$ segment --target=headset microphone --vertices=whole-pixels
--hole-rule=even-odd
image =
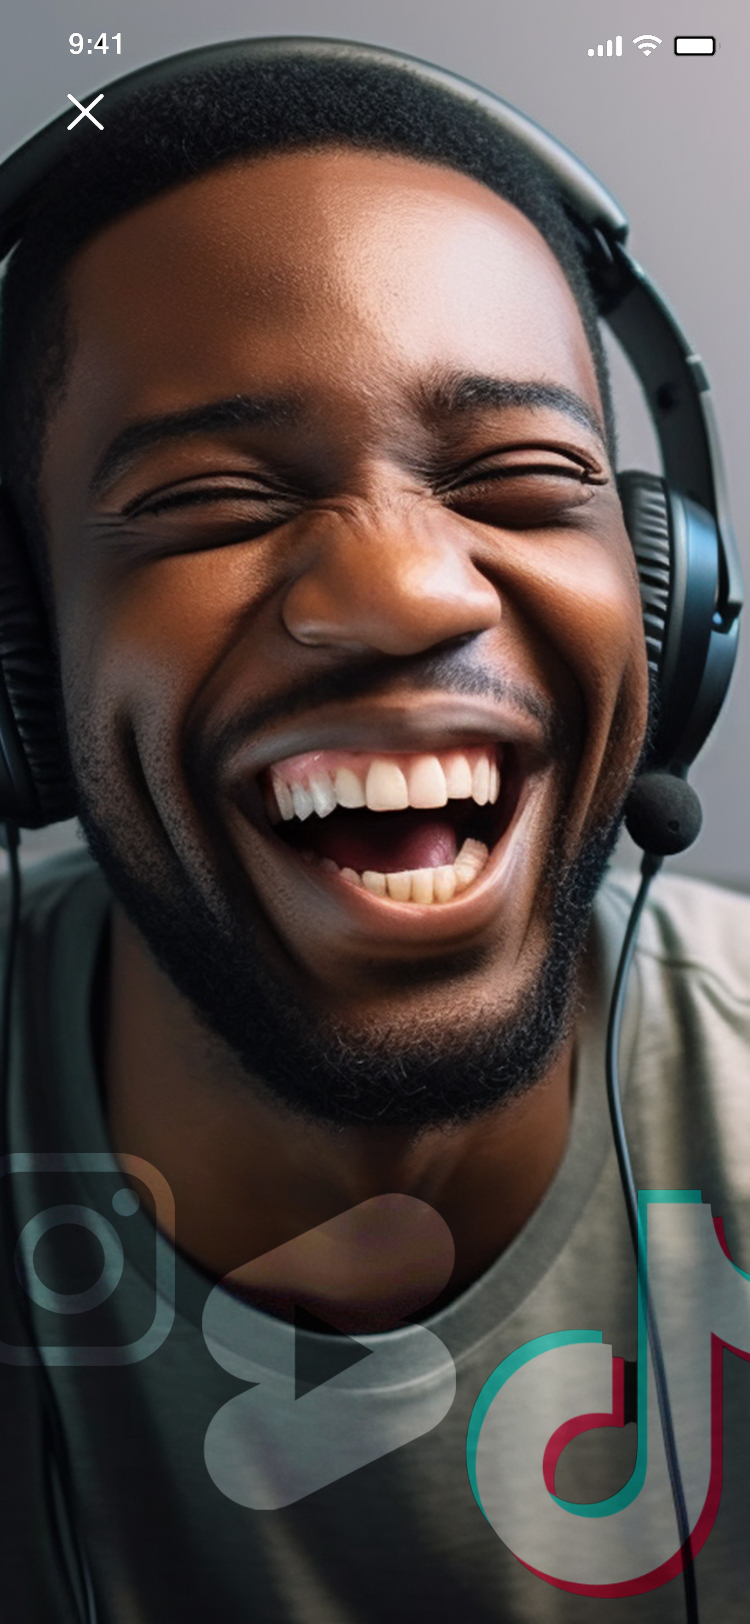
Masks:
[[[635,780],[626,803],[625,822],[629,835],[644,852],[659,858],[675,855],[688,849],[698,837],[702,824],[702,809],[696,792],[684,779],[666,771],[653,770],[639,775]]]

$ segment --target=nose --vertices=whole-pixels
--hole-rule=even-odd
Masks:
[[[472,560],[470,526],[428,501],[371,512],[329,512],[316,518],[317,539],[309,554],[307,565],[286,592],[282,613],[287,632],[300,644],[359,653],[381,653],[400,657],[421,653],[448,641],[489,630],[500,622],[501,603],[498,591]]]

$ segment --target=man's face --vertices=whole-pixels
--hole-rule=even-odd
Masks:
[[[156,199],[116,222],[81,251],[68,278],[73,354],[67,393],[50,426],[43,479],[70,744],[88,831],[117,891],[175,982],[250,1070],[298,1072],[296,1104],[327,1055],[346,1054],[347,1075],[383,1052],[424,1097],[425,1058],[442,1050],[459,1062],[499,1030],[512,1034],[525,1072],[541,1066],[518,1047],[518,1021],[540,1025],[534,1002],[569,895],[586,895],[582,914],[569,920],[569,961],[642,740],[646,714],[646,669],[635,568],[601,434],[601,408],[592,360],[572,293],[542,237],[516,210],[467,177],[405,158],[329,149],[235,163]],[[557,940],[558,1032],[571,978]],[[361,1086],[354,1115],[368,1119]],[[388,1111],[375,1090],[372,1115]]]

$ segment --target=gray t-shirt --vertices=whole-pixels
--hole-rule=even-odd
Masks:
[[[0,1256],[0,1611],[13,1624],[74,1624],[60,1572],[44,1465],[47,1448],[38,1369],[29,1363],[15,1264],[25,1258],[35,1339],[44,1349],[73,1463],[80,1530],[104,1624],[412,1624],[417,1617],[439,1624],[682,1624],[683,1586],[672,1559],[677,1541],[641,1326],[639,1373],[636,1275],[605,1104],[604,1043],[608,998],[633,891],[632,879],[610,875],[597,900],[579,1030],[572,1130],[559,1172],[529,1222],[497,1262],[450,1306],[418,1325],[348,1343],[289,1326],[241,1303],[166,1243],[152,1222],[165,1195],[157,1171],[135,1169],[138,1208],[109,1150],[96,1064],[95,1017],[106,949],[109,896],[101,875],[83,853],[56,860],[27,877],[12,1030],[9,1164],[15,1227]],[[643,925],[629,989],[622,1048],[626,1122],[639,1189],[663,1194],[649,1204],[649,1254],[692,1522],[697,1524],[696,1576],[702,1624],[745,1624],[750,1573],[750,1371],[746,1358],[750,1348],[750,1161],[750,901],[692,882],[658,877]]]

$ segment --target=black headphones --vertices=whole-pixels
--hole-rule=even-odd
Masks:
[[[639,574],[650,676],[656,699],[656,725],[645,767],[658,772],[662,800],[667,773],[669,811],[685,799],[674,793],[707,738],[726,695],[736,655],[742,584],[738,553],[730,519],[717,428],[706,374],[670,309],[625,247],[629,222],[613,198],[588,169],[539,126],[505,102],[446,71],[380,48],[329,40],[280,38],[217,44],[158,62],[105,86],[108,107],[120,106],[135,92],[186,77],[223,62],[301,59],[397,67],[480,109],[536,159],[550,176],[574,225],[600,312],[619,340],[641,382],[662,455],[664,478],[638,470],[619,475],[620,496]],[[32,828],[74,815],[76,807],[59,737],[52,647],[43,607],[16,523],[0,490],[0,820]],[[66,153],[68,114],[61,114],[0,166],[0,261],[21,237],[39,185]],[[641,779],[641,793],[634,796],[628,821],[637,843],[653,847],[654,797]],[[662,817],[660,853],[683,849],[698,832],[700,811],[688,830]]]

